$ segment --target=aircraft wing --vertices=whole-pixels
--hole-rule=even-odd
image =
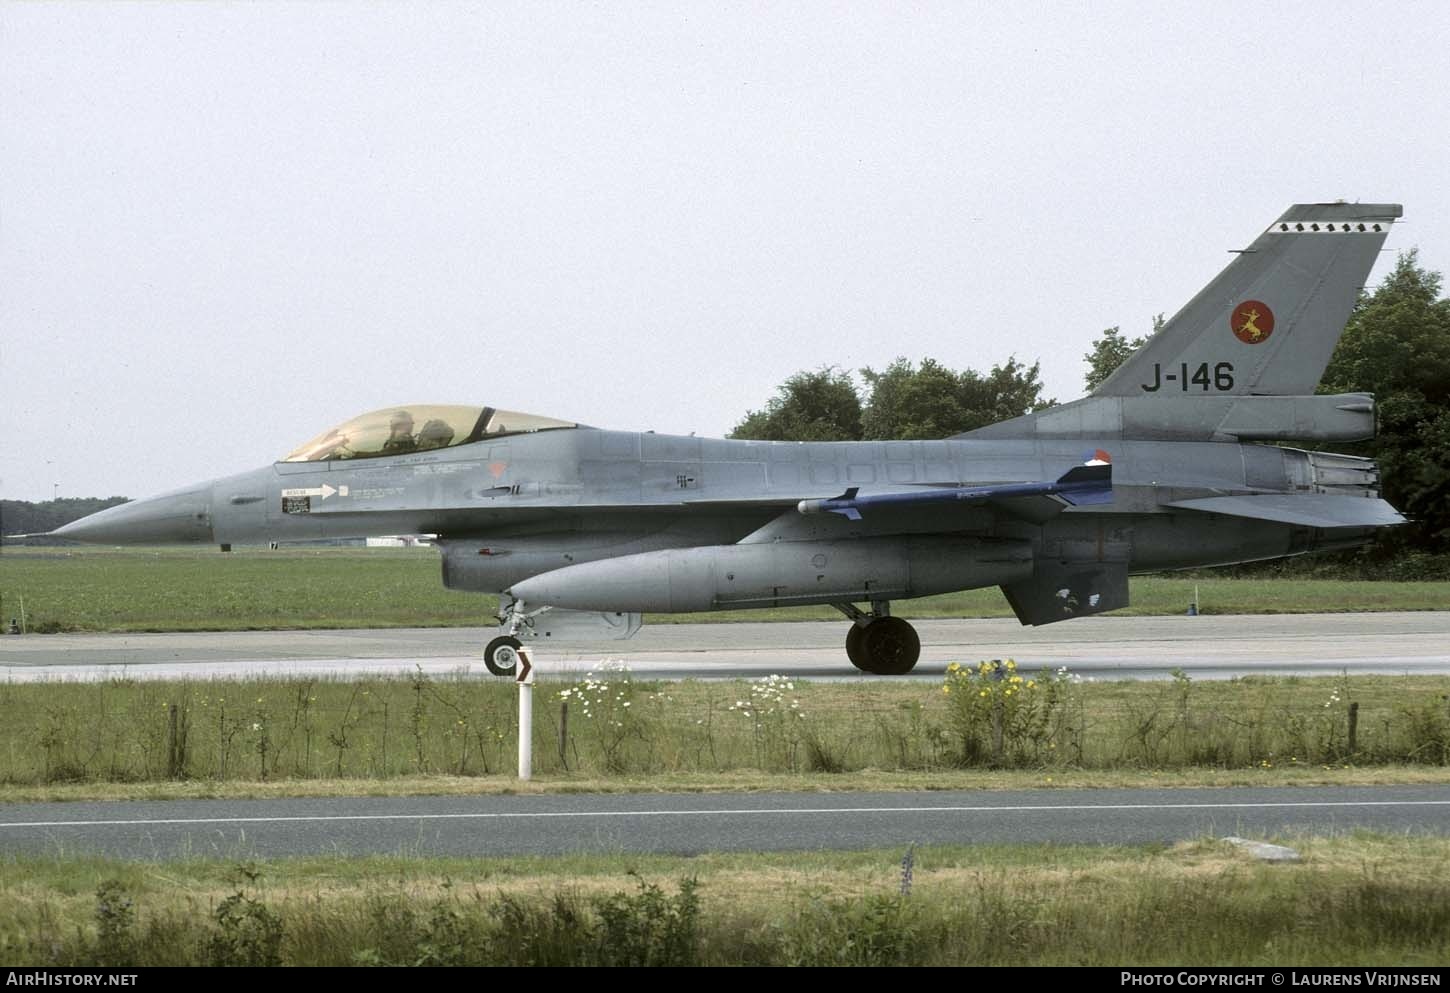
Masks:
[[[1404,524],[1407,520],[1387,502],[1379,499],[1331,494],[1308,493],[1304,494],[1259,494],[1191,499],[1164,504],[1168,507],[1317,528],[1374,527]]]
[[[923,485],[866,493],[855,487],[834,498],[791,501],[781,514],[739,542],[745,544],[787,540],[819,540],[857,535],[864,529],[873,533],[888,534],[903,530],[903,524],[930,518],[945,531],[955,530],[951,510],[961,510],[963,522],[974,521],[973,526],[985,526],[991,515],[1000,515],[1043,525],[1069,507],[1113,502],[1110,463],[1077,466],[1053,481],[1003,483],[973,486]],[[875,512],[880,514],[859,526],[854,525]],[[948,510],[946,515],[930,512]],[[755,501],[764,509],[764,501]]]
[[[797,508],[801,514],[836,513],[854,521],[862,518],[862,512],[877,508],[917,507],[936,504],[991,504],[1008,513],[1036,521],[1052,516],[1069,506],[1112,503],[1111,463],[1076,466],[1055,481],[1013,483],[966,487],[931,487],[902,491],[861,495],[858,488],[851,488],[837,498],[800,501]]]

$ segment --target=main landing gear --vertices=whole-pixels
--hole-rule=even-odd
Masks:
[[[832,604],[853,622],[846,639],[847,655],[854,666],[865,672],[878,675],[903,675],[911,671],[920,656],[920,640],[913,627],[907,621],[890,616],[888,602],[872,602],[872,611],[868,614],[852,604]]]

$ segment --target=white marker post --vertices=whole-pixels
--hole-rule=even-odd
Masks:
[[[519,672],[516,678],[519,686],[519,733],[518,756],[518,778],[523,781],[531,780],[532,754],[532,707],[533,671],[527,648],[518,648]]]

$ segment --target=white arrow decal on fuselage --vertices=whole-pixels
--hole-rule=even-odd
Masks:
[[[344,486],[337,490],[329,485],[324,484],[320,487],[284,489],[281,495],[285,498],[295,498],[317,496],[325,499],[335,494],[348,495],[348,488]]]

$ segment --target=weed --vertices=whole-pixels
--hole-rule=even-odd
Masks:
[[[118,880],[107,880],[97,887],[95,913],[97,933],[94,957],[97,964],[103,966],[117,966],[129,964],[134,960],[136,941],[134,932],[135,914],[133,901]]]
[[[273,966],[281,964],[281,947],[284,931],[282,918],[262,901],[247,894],[244,885],[258,881],[259,873],[252,866],[238,866],[235,874],[239,885],[237,891],[223,900],[212,915],[215,928],[206,940],[205,956],[208,966]]]
[[[610,966],[685,966],[698,964],[699,926],[700,910],[696,879],[687,879],[680,881],[678,894],[670,899],[655,884],[648,884],[636,875],[638,890],[633,894],[620,892],[597,901],[595,907],[599,920],[597,935],[598,964]]]
[[[800,909],[786,928],[780,951],[788,964],[799,966],[890,966],[916,964],[925,951],[921,933],[921,913],[909,897],[899,894],[874,894],[855,900],[813,898]]]

